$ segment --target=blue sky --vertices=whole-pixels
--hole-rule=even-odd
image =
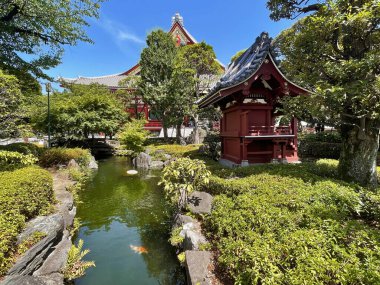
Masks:
[[[136,1],[128,0],[109,0],[103,3],[100,12],[100,20],[90,20],[90,27],[85,29],[95,44],[80,43],[76,46],[66,47],[62,64],[46,72],[53,77],[100,76],[110,74],[120,73],[127,70],[138,62],[140,54],[145,45],[145,39],[147,34],[154,29],[161,28],[167,31],[171,28],[171,18],[177,11],[183,16],[186,29],[199,41],[205,41],[213,46],[218,59],[227,65],[230,59],[237,51],[249,47],[262,31],[267,31],[274,38],[279,32],[291,25],[290,21],[275,22],[270,19],[265,0],[212,1],[208,0],[140,0]]]

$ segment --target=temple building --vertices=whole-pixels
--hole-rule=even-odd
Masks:
[[[139,76],[140,72],[140,66],[138,63],[126,71],[117,74],[94,77],[83,77],[81,76],[77,78],[59,78],[62,82],[74,84],[82,84],[86,85],[95,84],[100,84],[105,86],[112,91],[123,89],[127,92],[133,92],[133,89],[119,85],[119,83],[129,77],[135,76]],[[130,102],[130,106],[127,111],[133,116],[136,117],[138,113],[140,117],[145,117],[147,124],[145,125],[145,129],[157,134],[161,131],[162,127],[161,121],[157,119],[151,111],[149,106],[143,102],[141,98],[136,97]],[[189,32],[185,27],[183,18],[178,12],[172,18],[171,28],[170,28],[169,32],[175,40],[177,46],[189,45],[197,43],[197,41]],[[207,94],[209,90],[209,86],[208,85],[204,92]],[[224,66],[221,62],[217,60],[222,67],[224,70]],[[220,78],[215,76],[214,83]]]
[[[225,73],[204,99],[199,102],[199,106],[203,108],[211,105],[220,107],[223,113],[220,125],[220,134],[222,142],[222,162],[231,165],[240,165],[245,166],[255,163],[282,162],[298,162],[297,147],[297,118],[292,118],[289,125],[282,126],[277,123],[282,115],[279,110],[280,104],[279,99],[285,96],[305,96],[310,92],[288,80],[278,67],[271,52],[271,39],[267,33],[262,33],[251,47],[246,50],[242,55],[229,65]]]

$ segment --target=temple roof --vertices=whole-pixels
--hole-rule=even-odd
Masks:
[[[211,94],[215,93],[222,89],[236,85],[243,82],[253,75],[260,67],[266,57],[270,52],[270,48],[272,39],[269,37],[268,33],[263,32],[256,40],[253,45],[244,52],[244,53],[228,66],[227,70],[214,87],[211,88],[210,93]]]
[[[115,75],[110,75],[95,77],[84,77],[80,76],[77,78],[59,78],[59,80],[67,83],[76,84],[81,84],[85,85],[96,84],[104,85],[111,88],[119,88],[119,82],[124,79],[127,78],[127,75],[117,74],[113,74]]]
[[[273,55],[271,53],[271,48],[272,40],[266,32],[263,32],[245,52],[229,65],[224,74],[216,84],[210,88],[209,94],[197,102],[202,108],[210,104],[218,101],[227,94],[220,94],[228,90],[232,90],[236,86],[245,83],[253,77],[257,73],[264,62],[272,61],[275,68],[282,78],[300,91],[307,93],[311,92],[290,81],[281,71],[278,67]]]

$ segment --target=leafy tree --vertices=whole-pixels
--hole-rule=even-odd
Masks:
[[[19,107],[23,102],[23,98],[17,78],[14,76],[5,74],[1,69],[0,72],[0,134],[0,138],[4,138],[20,136],[21,132],[23,120],[23,115]]]
[[[192,81],[190,80],[186,81],[191,85],[186,88],[191,93],[186,96],[192,98],[189,100],[190,106],[188,107],[190,116],[194,119],[194,142],[195,144],[199,143],[199,111],[196,103],[195,102],[205,95],[213,82],[215,81],[216,75],[220,74],[223,70],[220,65],[216,60],[216,56],[212,47],[204,42],[202,42],[197,44],[184,46],[179,49],[178,56],[176,62],[176,70],[189,70],[187,73],[189,76],[192,71],[194,77]]]
[[[296,82],[311,89],[315,92],[310,95],[284,101],[284,109],[295,114],[300,118],[311,120],[315,122],[334,126],[339,129],[343,140],[343,146],[340,158],[339,171],[344,178],[358,182],[364,185],[377,186],[376,159],[379,144],[380,116],[380,6],[379,0],[344,0],[316,1],[298,0],[269,0],[268,5],[272,19],[293,18],[304,13],[309,13],[280,35],[276,40],[276,46],[283,59],[281,66]]]
[[[76,45],[78,41],[91,42],[84,31],[83,27],[88,25],[88,19],[92,17],[98,18],[98,11],[100,4],[104,0],[74,0],[70,1],[62,0],[48,0],[44,1],[36,0],[2,0],[0,6],[0,61],[4,66],[16,69],[27,70],[39,77],[47,77],[42,70],[59,65],[62,54],[64,45]]]
[[[115,134],[126,119],[126,114],[116,94],[109,92],[109,90],[101,85],[94,84],[89,86],[83,85],[75,85],[69,86],[67,91],[62,93],[56,93],[51,96],[51,126],[52,134],[57,137],[86,139],[91,135],[102,132],[111,136]],[[45,131],[47,126],[47,108],[45,107],[37,107],[35,111],[34,122],[36,128]]]
[[[140,64],[141,68],[141,80],[139,81],[138,92],[142,95],[144,102],[150,105],[151,109],[163,123],[164,137],[168,137],[167,129],[170,125],[170,107],[175,104],[168,95],[170,94],[171,86],[171,81],[174,69],[174,62],[177,51],[174,41],[171,35],[161,30],[157,30],[150,33],[147,38],[147,47],[142,51]]]

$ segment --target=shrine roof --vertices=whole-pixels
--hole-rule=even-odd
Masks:
[[[85,85],[96,84],[104,85],[111,88],[119,88],[119,82],[124,79],[128,77],[127,76],[122,74],[115,74],[111,75],[102,76],[94,77],[84,77],[80,76],[76,78],[62,78],[58,79],[66,83],[73,84],[81,84]]]
[[[256,40],[253,45],[244,52],[244,53],[228,66],[226,71],[219,81],[211,88],[210,93],[211,94],[215,93],[222,89],[230,87],[243,82],[246,80],[258,70],[265,59],[270,52],[270,48],[272,39],[269,37],[268,33],[263,32]]]

